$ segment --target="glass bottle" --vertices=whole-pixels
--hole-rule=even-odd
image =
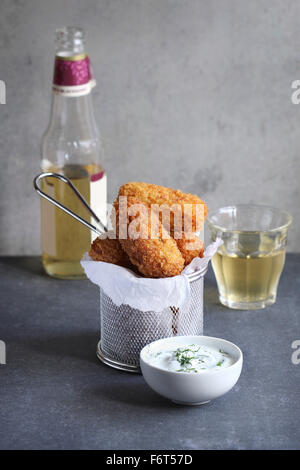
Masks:
[[[102,166],[103,154],[99,133],[94,118],[91,90],[95,83],[91,75],[89,58],[85,52],[84,43],[84,33],[82,29],[75,27],[65,27],[56,31],[56,52],[54,70],[52,104],[50,122],[42,140],[42,152],[41,168],[43,172],[49,171],[58,173],[68,177],[81,193],[102,221],[106,223],[106,205],[107,199],[106,174]],[[91,241],[91,235],[90,231],[68,215],[42,198],[41,203],[41,225],[42,259],[44,269],[49,276],[68,279],[83,278],[84,274],[80,261],[84,252],[88,251]],[[77,199],[67,185],[56,179],[43,179],[43,190],[82,217],[90,221],[90,216]]]

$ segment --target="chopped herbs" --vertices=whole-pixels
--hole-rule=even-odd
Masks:
[[[176,351],[175,355],[177,360],[183,368],[179,370],[188,372],[192,371],[196,371],[195,369],[190,367],[191,368],[186,367],[192,364],[191,361],[193,360],[197,360],[197,356],[194,354],[198,352],[200,348],[195,348],[195,346],[191,344],[191,347],[188,347],[184,349],[179,347]],[[204,361],[202,360],[198,360],[202,362]]]
[[[159,351],[152,354],[151,362],[157,366],[163,369],[175,372],[196,373],[201,373],[205,370],[217,370],[221,367],[222,369],[229,366],[234,362],[232,357],[227,353],[221,349],[208,346],[191,344],[192,345],[184,345],[178,348],[174,348],[172,349]]]
[[[228,353],[224,351],[223,352],[220,348],[219,351],[222,355],[228,356]]]
[[[193,372],[197,373],[197,369],[193,368],[187,368],[185,369],[178,369],[177,372]]]

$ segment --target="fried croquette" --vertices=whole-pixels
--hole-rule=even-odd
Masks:
[[[120,187],[119,196],[134,197],[149,206],[159,205],[162,210],[159,214],[160,220],[164,224],[166,219],[168,226],[164,227],[169,231],[170,235],[174,238],[181,253],[185,261],[185,265],[189,264],[194,257],[203,257],[203,244],[198,235],[192,232],[199,231],[202,227],[205,219],[207,215],[208,209],[205,203],[198,196],[184,193],[181,191],[152,184],[135,182],[130,182]],[[171,211],[165,211],[164,206],[171,209]],[[189,233],[188,237],[185,233]],[[164,220],[164,213],[166,217]]]
[[[103,234],[103,235],[96,238],[93,242],[89,251],[89,256],[95,261],[101,261],[114,264],[125,267],[129,268],[133,267],[127,255],[122,248],[118,239],[108,238],[107,234]]]
[[[149,207],[137,198],[128,196],[125,206],[121,199],[115,202],[117,228],[117,232],[121,246],[128,256],[132,264],[136,266],[141,274],[147,277],[156,278],[170,277],[180,274],[184,266],[184,260],[180,252],[174,239],[170,237],[162,225],[157,215],[152,213]],[[125,213],[121,214],[122,210]]]
[[[160,206],[165,204],[170,207],[177,204],[180,205],[182,217],[182,225],[180,230],[187,230],[184,226],[184,217],[189,218],[189,212],[192,211],[192,227],[188,230],[196,231],[200,231],[203,227],[197,227],[197,222],[202,226],[207,215],[208,211],[207,205],[198,196],[182,192],[182,191],[164,187],[158,185],[141,182],[130,182],[121,186],[119,192],[119,196],[133,197],[146,204],[149,206],[155,204]],[[171,217],[171,225],[170,227],[172,237],[177,227],[174,227],[174,217]]]
[[[175,240],[183,258],[185,266],[191,263],[192,260],[196,257],[202,258],[204,254],[204,244],[200,237],[194,233],[186,234],[184,232],[181,234],[181,238],[175,239]]]

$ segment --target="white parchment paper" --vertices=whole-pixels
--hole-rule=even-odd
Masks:
[[[103,289],[103,290],[117,306],[125,304],[142,311],[152,311],[159,312],[168,307],[172,306],[179,308],[188,302],[190,297],[190,284],[186,275],[206,267],[219,246],[223,243],[220,238],[206,248],[203,258],[196,258],[184,269],[180,275],[168,278],[154,279],[141,277],[134,273],[130,270],[113,264],[92,260],[86,252],[82,259],[81,264],[89,280]]]

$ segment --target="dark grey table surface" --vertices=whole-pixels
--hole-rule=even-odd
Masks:
[[[244,352],[244,365],[241,377],[234,389],[224,396],[200,407],[178,406],[159,396],[146,385],[142,377],[114,370],[100,363],[96,357],[95,350],[99,335],[98,289],[88,281],[64,281],[51,279],[42,274],[39,258],[0,258],[0,308],[1,312],[0,339],[7,344],[7,365],[0,365],[0,449],[244,449],[300,449],[300,366],[292,363],[292,341],[300,339],[299,305],[300,277],[300,255],[288,255],[286,265],[280,283],[277,303],[268,309],[250,312],[229,310],[218,303],[215,282],[211,268],[205,279],[205,301],[204,334],[225,338],[238,344]]]

